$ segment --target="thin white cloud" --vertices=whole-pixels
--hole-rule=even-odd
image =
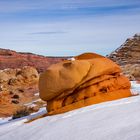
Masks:
[[[36,32],[28,33],[31,35],[50,35],[63,34],[68,33],[65,31],[39,31],[41,32]]]

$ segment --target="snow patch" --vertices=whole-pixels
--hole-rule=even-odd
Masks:
[[[34,121],[33,122],[24,124],[24,122],[40,115],[46,113],[46,108],[42,108],[39,112],[31,114],[31,115],[26,117],[6,122],[0,125],[0,140],[25,140],[23,139],[32,140],[55,140],[59,139],[64,140],[117,140],[140,140],[140,96],[133,96],[131,97],[125,98],[118,100],[107,102],[89,106],[58,115],[50,116],[45,117]],[[132,91],[140,92],[140,85],[135,82],[131,82],[132,86]],[[4,121],[1,118],[0,121]]]

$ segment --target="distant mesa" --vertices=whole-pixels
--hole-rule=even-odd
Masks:
[[[4,49],[0,49],[0,70],[3,70],[9,68],[21,68],[25,66],[31,66],[36,68],[39,73],[40,73],[46,70],[50,65],[61,61],[62,60],[68,58],[66,57],[47,57],[43,56],[30,53],[22,53],[10,50]]]

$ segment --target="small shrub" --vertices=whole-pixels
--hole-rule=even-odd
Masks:
[[[17,72],[16,75],[17,76],[22,74],[22,71],[21,70]]]
[[[24,107],[22,108],[19,110],[18,110],[13,114],[12,119],[15,119],[20,118],[26,116],[28,116],[30,114],[28,109],[26,108],[28,107]]]
[[[19,104],[19,101],[17,100],[12,100],[11,102],[15,104]]]
[[[15,94],[15,96],[14,94],[12,98],[17,99],[19,99],[19,95]]]
[[[11,95],[15,94],[11,91],[8,93]]]
[[[25,91],[22,89],[18,89],[18,91],[23,93]]]

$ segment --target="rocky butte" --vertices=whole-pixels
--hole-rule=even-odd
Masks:
[[[140,34],[135,34],[132,38],[128,38],[121,46],[109,55],[107,56],[121,66],[124,74],[131,80],[140,80]]]

